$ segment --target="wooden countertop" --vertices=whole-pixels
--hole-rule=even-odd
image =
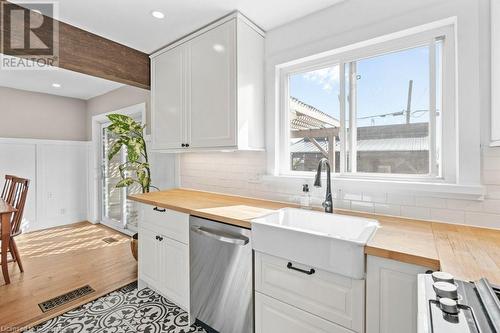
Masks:
[[[487,277],[491,283],[500,285],[500,230],[489,229],[440,223],[342,210],[335,210],[336,213],[371,218],[378,220],[381,226],[364,249],[366,254],[395,260],[407,263],[428,267],[434,270],[440,269],[450,273],[460,279],[467,280],[476,280],[482,277]],[[264,200],[183,189],[175,189],[166,191],[132,195],[128,198],[136,201],[230,224],[251,228],[251,219],[264,215],[278,209],[288,207],[297,207],[296,204]]]

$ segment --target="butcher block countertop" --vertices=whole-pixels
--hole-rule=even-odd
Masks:
[[[365,254],[386,258],[448,272],[460,279],[467,280],[476,280],[482,277],[488,278],[491,283],[500,285],[500,230],[488,229],[409,219],[405,218],[372,214],[336,209],[335,213],[372,218],[379,221],[380,227],[374,236],[365,247]],[[299,207],[295,204],[286,203],[184,189],[174,189],[166,191],[132,195],[128,198],[139,202],[247,228],[251,228],[251,220],[281,208],[290,207]]]

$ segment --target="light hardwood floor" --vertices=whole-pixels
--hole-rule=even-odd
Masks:
[[[127,236],[101,225],[94,225],[88,222],[83,222],[66,226],[48,229],[22,235],[16,239],[22,258],[25,272],[21,274],[17,266],[13,263],[8,264],[12,284],[5,285],[3,279],[0,280],[0,332],[15,332],[23,328],[30,327],[92,300],[130,283],[137,279],[137,263],[131,254],[129,240]],[[88,284],[93,288],[95,292],[65,305],[45,313],[40,310],[39,303]],[[114,237],[118,242],[107,244],[102,238]]]

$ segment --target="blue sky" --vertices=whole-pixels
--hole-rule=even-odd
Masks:
[[[358,126],[364,126],[403,123],[407,120],[404,116],[390,116],[365,119],[359,119],[364,117],[401,111],[406,110],[409,80],[413,80],[413,87],[412,110],[429,110],[429,47],[421,47],[412,49],[358,61],[357,65],[358,79]],[[296,74],[290,77],[290,95],[327,113],[339,120],[339,76],[338,65],[306,73]],[[428,113],[422,112],[412,113],[411,122],[428,122]]]

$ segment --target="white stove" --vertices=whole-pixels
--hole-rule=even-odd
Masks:
[[[453,276],[444,272],[435,272],[431,274],[419,274],[418,279],[418,333],[500,333],[500,289],[491,285],[485,278],[475,282],[456,281]]]

